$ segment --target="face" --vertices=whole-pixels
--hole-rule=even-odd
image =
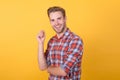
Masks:
[[[57,34],[58,34],[62,33],[65,29],[66,25],[66,18],[62,16],[64,15],[59,11],[55,11],[57,12],[51,12],[49,16],[50,22],[53,28]]]

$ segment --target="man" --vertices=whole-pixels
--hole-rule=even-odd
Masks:
[[[47,70],[50,75],[49,80],[80,80],[81,70],[81,62],[83,51],[83,43],[80,37],[79,37],[70,31],[68,27],[66,25],[66,16],[65,11],[64,9],[60,7],[54,6],[55,7],[50,7],[47,12],[51,25],[53,29],[56,33],[56,35],[51,38],[48,43],[47,49],[44,55],[44,47],[45,33],[44,31],[40,31],[37,37],[39,47],[38,48],[38,58],[39,68],[42,70]]]

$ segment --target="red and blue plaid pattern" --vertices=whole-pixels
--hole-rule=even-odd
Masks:
[[[64,77],[62,76],[57,76],[50,74],[49,80],[80,80],[81,68],[81,62],[83,51],[83,43],[81,39],[79,38],[81,37],[79,37],[73,33],[68,29],[67,30],[62,37],[58,39],[57,36],[52,37],[48,43],[48,46],[46,51],[46,55],[47,63],[48,65],[57,66],[61,66],[61,67],[67,74],[68,75]]]

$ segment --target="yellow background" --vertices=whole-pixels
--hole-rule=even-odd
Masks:
[[[82,63],[82,76],[81,80],[120,80],[120,0],[0,0],[0,80],[47,80],[48,76],[47,72],[43,70],[43,72],[38,69],[37,55],[38,45],[36,38],[37,33],[41,30],[45,30],[46,34],[45,47],[46,49],[47,40],[48,42],[49,38],[55,34],[51,27],[47,16],[46,11],[48,7],[56,5],[65,8],[67,13],[67,24],[70,29],[77,34],[82,37],[82,38],[84,42],[84,53]]]

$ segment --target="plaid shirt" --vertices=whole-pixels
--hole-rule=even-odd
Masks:
[[[83,43],[81,39],[76,35],[73,33],[67,28],[66,32],[64,33],[62,37],[58,39],[57,36],[52,37],[49,41],[48,44],[46,52],[46,56],[48,67],[49,65],[56,66],[61,66],[61,67],[67,74],[67,76],[57,76],[50,74],[49,80],[80,80],[81,68],[81,62],[83,51]]]

